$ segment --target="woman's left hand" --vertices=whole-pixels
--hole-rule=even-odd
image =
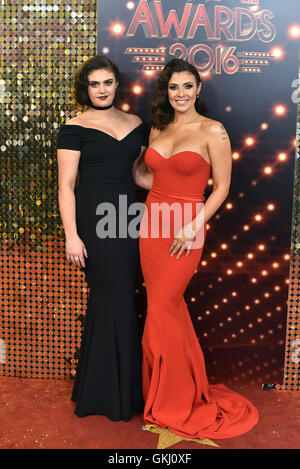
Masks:
[[[177,252],[176,260],[177,258],[178,260],[186,249],[186,257],[190,254],[192,243],[195,239],[195,236],[194,238],[188,237],[185,233],[184,227],[177,232],[177,233],[173,241],[170,246],[169,251],[172,258]]]

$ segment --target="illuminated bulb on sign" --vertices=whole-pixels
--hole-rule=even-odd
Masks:
[[[232,270],[230,269],[228,269],[227,272],[228,275],[231,275],[232,274]]]
[[[146,70],[144,71],[145,75],[150,76],[151,76],[155,73],[154,72],[153,70]]]
[[[275,59],[281,59],[283,56],[283,49],[279,47],[275,47],[270,51],[272,55],[273,55]]]
[[[240,156],[238,152],[234,152],[232,155],[232,158],[236,160],[239,159]]]
[[[245,142],[247,146],[252,146],[254,143],[254,138],[250,137],[246,138]]]
[[[214,251],[212,254],[211,252],[211,257],[215,258],[217,255]]]
[[[271,211],[274,210],[275,207],[274,204],[268,204],[267,209]]]
[[[127,103],[122,105],[122,110],[126,112],[130,109],[129,103],[128,105]]]
[[[135,6],[134,2],[132,1],[128,1],[126,4],[127,9],[132,10]]]
[[[210,178],[208,181],[208,185],[212,185],[213,184],[213,180]]]
[[[272,168],[269,166],[265,167],[264,170],[265,174],[271,174],[272,172]]]
[[[280,116],[285,114],[286,112],[286,107],[282,105],[277,105],[276,107],[275,105],[274,111],[276,114]]]
[[[263,250],[265,249],[265,245],[262,244],[258,246],[258,249],[262,251]]]
[[[254,215],[256,216],[254,217],[256,221],[261,221],[262,220],[262,216],[260,214],[256,214],[258,215]]]
[[[137,85],[135,85],[132,90],[134,90],[132,91],[136,94],[140,94],[142,90],[141,86]]]
[[[300,38],[300,26],[298,25],[294,25],[289,28],[289,34],[291,38]]]
[[[253,259],[254,255],[252,253],[248,253],[247,257],[250,259]]]
[[[233,205],[231,204],[233,203],[227,203],[226,206],[227,209],[231,209]]]
[[[275,262],[272,264],[273,268],[278,268],[279,266],[280,265],[276,262]],[[275,289],[276,289],[276,288],[275,287]]]
[[[243,265],[243,263],[239,261],[240,262],[238,262],[235,264],[239,267],[242,267]]]
[[[221,246],[222,249],[227,249],[227,246],[224,242]]]
[[[261,125],[261,129],[264,130],[268,129],[268,124],[266,123],[262,123]]]
[[[265,276],[269,274],[268,273],[266,270],[263,270],[261,273],[261,275]]]
[[[248,231],[249,230],[249,226],[248,225],[244,225],[243,229],[245,230],[243,231]]]
[[[287,158],[287,157],[286,153],[281,153],[278,155],[278,159],[281,161],[285,161]]]
[[[123,33],[124,29],[125,29],[123,25],[119,23],[116,23],[112,25],[111,29],[113,33],[113,34],[117,35],[121,35]]]
[[[208,79],[212,78],[211,77],[211,73],[209,72],[205,72],[201,73],[201,78]]]

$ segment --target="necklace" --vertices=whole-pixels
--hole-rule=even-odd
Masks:
[[[94,105],[91,103],[88,105],[94,109],[99,110],[105,110],[110,109],[113,105],[113,103],[107,106],[103,107]]]

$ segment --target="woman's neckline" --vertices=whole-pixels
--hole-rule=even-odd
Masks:
[[[79,124],[64,124],[64,125],[69,127],[74,126],[80,127],[84,129],[97,131],[111,138],[116,141],[120,142],[124,140],[136,130],[144,124],[142,121],[138,126],[134,127],[130,132],[126,134],[123,138],[119,139],[108,133],[100,129],[95,128],[91,127],[87,127]]]

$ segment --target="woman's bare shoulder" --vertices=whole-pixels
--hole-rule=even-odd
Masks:
[[[151,127],[149,137],[149,143],[159,135],[161,131],[158,129],[154,127]]]
[[[79,114],[73,118],[66,121],[66,125],[81,125],[84,121],[86,112],[84,112]]]
[[[199,122],[199,128],[204,131],[207,135],[212,137],[213,138],[219,135],[223,138],[224,137],[228,137],[226,130],[222,122],[209,118],[202,116],[201,120]]]
[[[210,130],[213,131],[219,129],[222,125],[222,123],[216,120],[204,116],[201,116],[200,120],[199,118],[199,126],[206,129],[206,130]]]

